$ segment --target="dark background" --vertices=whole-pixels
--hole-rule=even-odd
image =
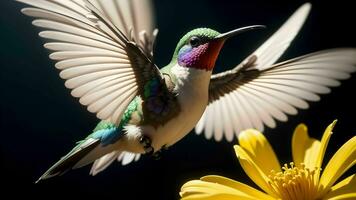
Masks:
[[[0,180],[2,184],[0,198],[4,199],[2,195],[10,194],[13,198],[23,194],[28,198],[46,199],[51,198],[82,198],[92,199],[96,198],[123,199],[177,199],[180,186],[187,181],[208,174],[219,174],[252,184],[239,165],[233,151],[233,143],[208,141],[202,137],[191,133],[165,153],[162,159],[157,161],[147,158],[142,159],[138,162],[122,168],[116,162],[107,170],[95,177],[88,176],[89,167],[73,171],[61,177],[51,179],[35,185],[34,181],[49,167],[72,148],[75,142],[83,138],[91,131],[98,120],[74,99],[63,85],[64,81],[59,78],[57,70],[53,66],[53,62],[48,59],[48,51],[42,48],[43,41],[37,36],[38,32],[31,24],[31,20],[19,12],[22,5],[13,1],[0,0],[0,51],[1,75],[0,83],[1,99]],[[160,30],[156,51],[156,61],[161,66],[168,63],[178,40],[187,31],[197,27],[207,26],[223,32],[246,25],[263,24],[267,25],[269,29],[244,34],[229,41],[223,50],[217,64],[221,70],[221,66],[232,67],[253,50],[282,24],[304,1],[260,0],[200,0],[160,1],[155,1],[157,16],[157,23]],[[291,135],[296,125],[304,121],[309,126],[310,134],[319,139],[325,127],[335,119],[339,120],[328,148],[327,158],[348,139],[352,137],[356,131],[355,108],[355,93],[356,75],[344,82],[341,87],[334,89],[331,94],[323,96],[321,102],[311,104],[311,109],[300,112],[298,116],[291,117],[288,123],[279,123],[275,130],[267,129],[264,134],[270,141],[280,158],[281,162],[289,162],[291,157],[290,146]],[[350,1],[320,1],[313,1],[311,14],[301,32],[283,58],[290,58],[322,49],[338,47],[356,47],[355,8]]]

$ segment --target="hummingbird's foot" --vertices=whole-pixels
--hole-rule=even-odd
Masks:
[[[155,152],[152,156],[154,160],[157,160],[161,159],[162,154],[162,150],[159,150]]]
[[[161,146],[163,147],[152,155],[152,156],[155,160],[159,160],[161,157],[163,152],[168,149],[167,145],[163,145],[165,146]]]
[[[152,142],[150,138],[144,135],[142,135],[139,140],[140,144],[142,144],[145,152],[145,155],[152,155],[154,151],[154,148],[152,146]]]

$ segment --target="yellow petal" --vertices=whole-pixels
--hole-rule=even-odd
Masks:
[[[348,194],[344,194],[337,196],[333,198],[325,198],[325,200],[355,200],[356,198],[356,194],[354,193],[350,193]]]
[[[320,179],[319,186],[320,195],[321,195],[325,194],[340,176],[346,171],[354,165],[356,164],[356,136],[352,138],[343,145],[334,155],[328,163]]]
[[[325,130],[321,140],[320,149],[318,154],[317,157],[315,165],[316,168],[321,168],[321,167],[325,153],[327,146],[329,142],[330,138],[332,134],[332,131],[337,121],[338,120],[334,120]],[[315,176],[317,180],[319,180],[320,172],[321,171],[317,170]]]
[[[251,158],[249,154],[241,147],[239,145],[235,145],[234,148],[240,164],[241,165],[245,172],[259,187],[272,196],[278,196],[274,191],[269,183],[269,179],[268,177],[256,163],[254,162],[255,160]]]
[[[270,174],[271,170],[277,171],[277,172],[281,170],[281,166],[280,165],[277,157],[268,141],[263,134],[256,130],[252,129],[248,129],[248,130],[243,131],[239,134],[238,139],[240,145],[250,156],[254,161],[261,169],[265,174]]]
[[[323,195],[323,199],[332,200],[351,199],[356,199],[356,174],[354,174],[341,181],[332,187],[331,186],[331,190],[324,196]]]
[[[220,176],[212,175],[209,176],[206,176],[201,178],[202,181],[204,181],[221,184],[235,189],[243,192],[249,195],[258,199],[272,200],[276,199],[258,190],[247,185],[228,178]]]
[[[320,147],[320,142],[317,140],[309,137],[307,127],[303,124],[299,124],[301,125],[298,125],[293,134],[292,143],[292,150],[293,160],[295,164],[295,165],[299,167],[301,163],[304,163],[306,167],[310,169],[314,169],[316,164],[316,162]]]
[[[242,199],[251,200],[256,199],[256,198],[244,192],[231,187],[216,183],[209,182],[198,180],[194,180],[188,182],[182,186],[180,194],[183,200],[192,200],[194,199],[199,200],[197,199],[206,200],[221,200]]]

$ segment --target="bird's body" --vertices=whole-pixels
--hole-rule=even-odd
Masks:
[[[178,115],[176,119],[173,119],[172,128],[171,127],[173,133],[171,138],[166,141],[169,146],[177,142],[193,129],[201,117],[207,105],[208,101],[208,93],[211,71],[201,69],[187,68],[177,65],[172,68],[172,72],[177,78],[179,80],[177,84],[177,93],[179,94],[177,97],[181,110],[180,114]]]
[[[187,68],[176,63],[168,65],[161,70],[169,74],[166,78],[171,80],[175,80],[174,87],[172,90],[176,98],[172,102],[175,106],[168,109],[169,117],[161,121],[156,121],[152,124],[143,117],[138,117],[138,115],[144,116],[150,114],[142,108],[142,101],[139,96],[130,103],[134,107],[133,111],[130,105],[124,113],[128,115],[121,122],[122,126],[116,131],[122,134],[119,139],[110,144],[105,148],[98,149],[95,156],[88,154],[88,159],[83,158],[84,165],[80,161],[78,166],[82,166],[89,163],[102,156],[113,151],[119,151],[130,152],[134,154],[144,154],[145,150],[140,142],[142,135],[147,136],[151,141],[151,145],[154,153],[170,146],[176,143],[193,129],[201,117],[208,103],[209,93],[209,84],[212,72],[208,70],[204,69]],[[100,129],[93,132],[89,139],[96,138],[95,134],[104,129]],[[111,129],[107,127],[105,130]]]
[[[177,65],[172,68],[172,73],[176,76],[177,80],[176,88],[174,89],[177,94],[177,104],[179,108],[179,112],[177,113],[168,121],[159,125],[156,130],[153,126],[144,127],[143,130],[147,130],[147,134],[151,137],[153,146],[155,150],[159,150],[164,146],[170,146],[174,144],[187,134],[188,132],[192,130],[205,110],[208,100],[208,89],[211,72],[203,70],[185,68]]]
[[[287,114],[293,115],[297,114],[297,109],[308,109],[308,101],[319,101],[319,95],[330,92],[330,87],[339,86],[339,80],[350,78],[350,73],[355,72],[356,58],[356,50],[351,48],[326,50],[291,59],[280,63],[276,63],[300,30],[310,11],[311,5],[307,3],[302,6],[289,18],[286,23],[260,47],[242,62],[230,70],[217,74],[212,74],[218,56],[223,45],[228,38],[244,31],[263,27],[258,25],[234,30],[223,34],[208,28],[194,29],[183,36],[176,46],[171,62],[160,70],[154,63],[153,49],[157,31],[154,27],[151,0],[70,0],[64,1],[42,0],[16,0],[32,6],[21,11],[25,14],[37,18],[32,22],[35,26],[45,29],[39,35],[49,41],[44,47],[54,52],[49,57],[57,62],[55,67],[61,70],[60,77],[66,80],[65,86],[72,90],[71,94],[75,97],[102,121],[96,127],[85,139],[81,141],[67,154],[41,176],[39,180],[45,179],[62,174],[71,169],[81,167],[94,162],[90,174],[94,175],[105,169],[115,160],[121,161],[124,165],[139,159],[141,154],[157,154],[163,148],[171,146],[188,134],[194,127],[198,135],[204,131],[206,139],[214,138],[218,142],[224,138],[230,142],[243,129],[250,128],[263,129],[265,125],[272,128],[276,126],[276,120],[287,121]]]

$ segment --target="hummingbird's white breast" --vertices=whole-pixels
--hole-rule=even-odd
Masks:
[[[176,117],[171,119],[168,123],[160,127],[151,135],[153,142],[153,147],[156,149],[160,149],[164,145],[168,146],[172,145],[181,139],[193,129],[201,117],[207,105],[208,101],[208,89],[211,75],[211,71],[184,67],[178,65],[178,64],[171,68],[171,73],[175,75],[177,79],[175,89],[178,95],[178,101],[180,106],[181,111]]]

